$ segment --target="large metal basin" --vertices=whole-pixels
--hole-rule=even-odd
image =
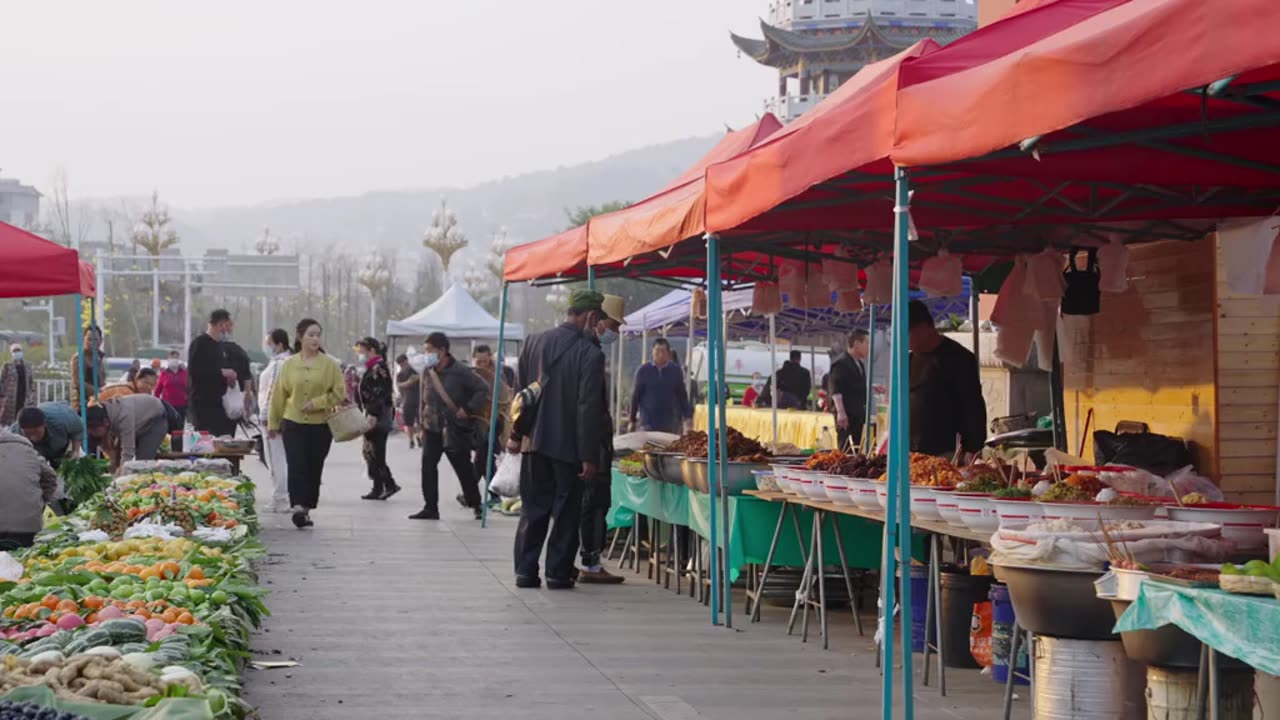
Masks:
[[[725,466],[725,474],[722,485],[728,495],[741,495],[743,491],[756,489],[756,481],[751,471],[765,469],[765,465],[755,463],[727,462]],[[687,459],[683,460],[683,475],[686,486],[699,492],[710,493],[709,482],[708,461],[704,459]]]
[[[1150,665],[1168,668],[1198,669],[1202,645],[1196,638],[1175,625],[1169,624],[1156,629],[1124,632],[1120,634],[1126,654],[1132,660]],[[1218,653],[1219,667],[1233,669],[1249,667],[1247,665],[1223,653]],[[1110,603],[1115,619],[1119,620],[1132,601],[1111,599]]]
[[[1116,640],[1121,639],[1111,631],[1115,623],[1115,617],[1108,602],[1097,597],[1094,582],[1104,573],[1091,571],[1073,571],[994,564],[996,578],[1007,585],[1019,626],[1035,634],[1064,638],[1087,640]]]
[[[650,478],[658,482],[677,484],[683,484],[684,480],[682,467],[683,455],[676,453],[670,453],[654,451],[645,452],[644,461],[645,472]]]

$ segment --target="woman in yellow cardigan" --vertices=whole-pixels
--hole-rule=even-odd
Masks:
[[[307,318],[297,324],[294,354],[281,365],[274,380],[268,417],[268,428],[271,439],[282,434],[288,469],[288,485],[293,522],[299,529],[314,525],[308,512],[317,507],[324,464],[332,443],[332,436],[327,422],[329,415],[347,399],[345,385],[339,365],[321,350],[322,328],[316,320]]]

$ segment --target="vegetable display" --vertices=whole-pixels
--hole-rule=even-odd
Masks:
[[[954,487],[962,481],[963,477],[958,469],[947,460],[933,456],[920,453],[911,453],[910,460],[910,480],[913,485],[929,487]],[[887,478],[887,470],[876,479],[880,482],[885,482]]]
[[[251,563],[264,555],[257,538],[252,484],[243,478],[229,478],[173,467],[114,480],[79,478],[84,487],[110,486],[79,503],[76,511],[45,528],[34,547],[15,555],[25,570],[18,582],[0,582],[0,695],[30,705],[33,691],[48,692],[44,706],[84,708],[102,704],[129,706],[117,717],[129,718],[163,702],[183,702],[183,717],[242,718],[250,711],[239,699],[239,674],[249,650],[250,634],[267,613]]]
[[[885,472],[887,465],[887,459],[884,455],[866,456],[858,453],[848,454],[838,451],[817,452],[807,460],[805,464],[806,469],[857,478],[875,478]]]

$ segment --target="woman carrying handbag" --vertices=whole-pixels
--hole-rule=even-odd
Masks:
[[[314,525],[309,513],[317,507],[324,464],[334,439],[329,423],[330,416],[342,406],[346,396],[343,375],[337,363],[324,352],[321,346],[323,328],[313,319],[305,319],[298,323],[293,355],[282,364],[274,381],[268,417],[269,437],[282,436],[287,461],[289,494],[293,523],[300,529]]]
[[[387,462],[386,453],[388,438],[394,424],[393,387],[391,374],[385,359],[385,347],[374,337],[366,337],[356,343],[359,362],[365,368],[359,384],[357,399],[360,408],[369,420],[370,428],[363,436],[363,455],[369,476],[373,483],[372,491],[361,497],[366,500],[386,500],[402,489],[396,483]]]

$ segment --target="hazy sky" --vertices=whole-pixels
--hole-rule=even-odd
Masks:
[[[221,0],[217,2],[40,0],[5,3],[0,22],[0,67],[4,67],[0,119],[0,172],[46,189],[57,168],[66,169],[72,196],[144,195],[155,189],[171,204],[193,207],[360,193],[368,190],[464,185],[507,175],[593,160],[634,147],[740,126],[752,121],[776,83],[774,72],[737,55],[727,31],[758,35],[757,18],[767,13],[768,0],[364,0]]]

